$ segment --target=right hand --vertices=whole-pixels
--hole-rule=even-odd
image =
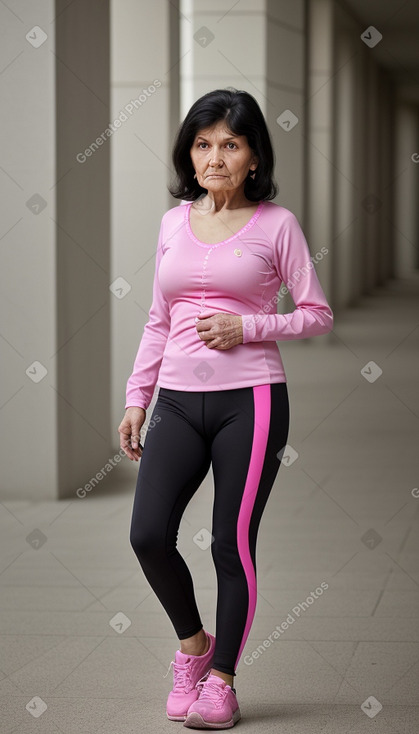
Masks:
[[[130,460],[138,461],[142,454],[142,451],[139,447],[140,431],[146,417],[146,412],[144,408],[136,407],[128,407],[124,417],[118,428],[120,436],[120,446]]]

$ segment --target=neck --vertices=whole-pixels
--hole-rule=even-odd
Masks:
[[[214,192],[208,191],[207,194],[203,200],[205,208],[218,212],[222,210],[230,210],[242,208],[248,206],[254,205],[257,202],[252,202],[247,199],[244,194],[244,187],[237,190]]]

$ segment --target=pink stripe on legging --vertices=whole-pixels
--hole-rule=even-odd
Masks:
[[[257,597],[257,588],[256,577],[249,546],[249,530],[252,513],[258,490],[265,457],[270,424],[271,401],[270,396],[270,384],[253,386],[254,408],[254,427],[253,440],[248,472],[238,518],[237,533],[238,552],[245,572],[248,587],[249,603],[247,616],[242,640],[235,665],[237,667],[242,651],[248,637],[255,613]]]

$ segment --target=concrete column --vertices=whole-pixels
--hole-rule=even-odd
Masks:
[[[109,297],[109,147],[103,141],[86,156],[85,163],[78,162],[75,155],[89,147],[109,124],[109,17],[107,4],[96,0],[88,3],[38,2],[35,17],[32,4],[27,0],[13,10],[2,8],[3,51],[8,62],[1,74],[3,106],[9,113],[2,118],[2,181],[4,213],[2,229],[2,339],[4,352],[2,382],[1,498],[39,500],[76,496],[76,489],[96,473],[110,454],[110,387],[109,366],[110,342]]]
[[[379,125],[379,100],[378,89],[379,73],[376,65],[368,62],[366,81],[366,116],[365,137],[367,141],[367,148],[363,167],[366,184],[366,196],[361,200],[367,215],[365,221],[366,225],[364,245],[366,254],[363,283],[365,293],[369,293],[378,285],[377,276],[377,264],[379,256],[379,224],[382,213],[382,201],[379,195],[379,175],[380,155],[378,135]]]
[[[265,54],[260,51],[265,48],[266,38],[266,0],[243,0],[235,6],[228,0],[181,0],[180,6],[182,23],[181,28],[181,114],[183,118],[191,105],[198,97],[211,90],[231,86],[248,91],[253,94],[264,111],[268,102],[266,94],[266,69]]]
[[[56,165],[57,177],[56,196],[57,212],[56,235],[57,345],[56,355],[57,384],[56,405],[58,440],[58,497],[75,497],[75,491],[99,471],[110,456],[110,238],[110,158],[109,143],[105,132],[110,122],[109,74],[109,5],[98,0],[88,3],[74,3],[69,7],[61,0],[56,3]]]
[[[396,277],[407,277],[418,265],[417,253],[419,238],[417,209],[418,205],[419,186],[418,182],[419,174],[419,141],[418,136],[419,122],[418,108],[399,99],[396,110],[396,139],[395,162],[395,176],[397,184],[395,188],[395,230],[394,234],[396,241]],[[411,160],[414,155],[416,160]]]
[[[306,171],[307,189],[307,234],[313,254],[327,246],[329,253],[315,267],[333,309],[335,294],[333,276],[333,261],[334,205],[335,201],[334,192],[333,130],[334,120],[334,72],[335,68],[334,49],[334,0],[310,0],[307,4],[308,20],[307,40],[308,48],[307,78],[308,86],[307,111],[307,167]]]
[[[167,186],[172,177],[171,153],[175,132],[179,123],[179,13],[176,2],[139,3],[132,0],[112,0],[111,5],[111,47],[112,51],[111,82],[112,116],[116,116],[123,110],[128,118],[112,137],[112,280],[122,288],[112,299],[112,438],[116,450],[119,438],[117,428],[124,414],[126,381],[130,375],[151,304],[157,241],[161,218],[167,209],[178,204],[168,193]],[[118,477],[125,473],[134,476],[139,467],[127,461],[123,462]]]
[[[357,110],[356,103],[356,87],[357,83],[355,58],[356,52],[354,40],[359,41],[354,22],[341,7],[336,6],[336,40],[335,127],[334,150],[335,171],[334,175],[335,203],[333,250],[334,306],[337,309],[351,305],[356,299],[356,290],[354,286],[356,279],[357,254],[355,250],[357,216],[355,212],[357,192],[356,177],[356,147],[357,143],[355,135]]]
[[[305,34],[306,30],[305,2],[300,1],[293,3],[279,3],[274,0],[268,0],[267,5],[266,87],[268,103],[265,107],[265,113],[272,136],[277,159],[275,172],[279,187],[278,203],[292,210],[304,227],[305,221],[305,142],[306,120],[305,112],[306,80]]]
[[[306,27],[305,3],[301,0],[291,3],[279,3],[275,0],[266,0],[266,93],[267,101],[264,107],[265,116],[270,130],[276,156],[275,177],[279,186],[279,193],[275,201],[293,212],[299,220],[306,234],[305,205],[305,180],[306,112],[305,108],[306,86],[306,70],[305,43]],[[278,303],[278,312],[283,313],[293,311],[294,305],[290,292]],[[310,250],[314,255],[313,243],[309,241]]]
[[[395,253],[394,249],[395,243],[394,231],[395,215],[394,197],[392,188],[395,175],[394,162],[395,127],[395,112],[396,102],[394,86],[386,73],[381,69],[380,80],[380,105],[379,128],[380,150],[380,174],[379,178],[380,198],[382,205],[381,216],[379,222],[379,236],[380,254],[377,266],[377,280],[380,285],[384,284],[391,278],[395,278],[395,268],[394,263]]]
[[[370,56],[369,49],[362,48],[358,62],[358,83],[356,137],[357,143],[357,209],[359,220],[359,233],[360,251],[358,277],[360,295],[371,293],[376,287],[383,285],[389,277],[393,277],[392,253],[393,245],[392,231],[394,218],[391,194],[391,182],[394,175],[392,160],[392,151],[394,142],[393,119],[393,87],[387,76]]]
[[[356,76],[356,117],[354,130],[355,142],[356,189],[357,193],[355,205],[355,236],[353,244],[355,273],[354,284],[354,298],[355,302],[367,292],[367,286],[365,281],[367,265],[367,253],[368,249],[367,238],[367,228],[370,215],[366,209],[366,202],[369,192],[365,169],[368,164],[369,137],[367,131],[368,126],[367,107],[367,98],[368,94],[367,83],[368,64],[369,60],[367,55],[368,50],[362,43],[359,53],[355,56]]]

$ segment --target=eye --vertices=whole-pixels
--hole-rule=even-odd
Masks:
[[[237,146],[236,144],[232,142],[228,142],[227,145],[229,146],[233,146],[233,148],[228,148],[231,150],[238,147]]]
[[[207,146],[208,144],[204,142],[200,142],[199,144],[198,142],[198,147],[202,149],[201,146]]]

